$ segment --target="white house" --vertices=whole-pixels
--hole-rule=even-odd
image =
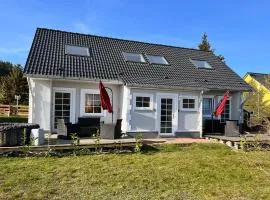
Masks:
[[[29,122],[38,124],[47,131],[55,131],[56,120],[61,118],[68,122],[77,123],[79,117],[99,117],[104,124],[115,124],[118,119],[122,119],[121,129],[123,133],[133,134],[139,132],[149,137],[162,136],[169,137],[173,136],[184,137],[201,137],[203,133],[203,123],[211,118],[211,113],[226,90],[230,90],[231,96],[221,117],[214,119],[222,124],[229,120],[236,120],[241,122],[241,112],[242,92],[251,89],[245,82],[213,53],[199,50],[165,45],[126,40],[90,35],[38,28],[34,38],[24,71],[29,83]],[[113,115],[102,110],[100,105],[98,85],[100,79],[107,88],[111,88],[108,92],[113,102]]]

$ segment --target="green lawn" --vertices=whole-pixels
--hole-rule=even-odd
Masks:
[[[0,158],[0,199],[126,199],[227,199],[270,199],[270,152],[236,152],[220,144],[197,144],[189,147],[173,148],[171,145],[159,152],[146,153],[142,154],[113,154],[56,158],[57,157],[45,158]]]

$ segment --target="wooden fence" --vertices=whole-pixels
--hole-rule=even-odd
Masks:
[[[28,117],[28,105],[19,105],[17,110],[17,106],[15,105],[6,105],[0,104],[0,116],[13,116]]]

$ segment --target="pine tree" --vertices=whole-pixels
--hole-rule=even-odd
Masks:
[[[202,41],[198,46],[199,49],[205,51],[210,51],[214,52],[215,51],[211,49],[211,45],[208,40],[207,37],[208,37],[206,33],[204,32],[202,37]]]
[[[202,40],[200,44],[198,46],[199,49],[205,51],[211,51],[209,52],[215,53],[215,49],[212,49],[210,42],[208,41],[208,37],[206,33],[204,32],[202,36]],[[218,56],[220,60],[225,63],[225,59],[223,55],[218,55],[217,58]]]

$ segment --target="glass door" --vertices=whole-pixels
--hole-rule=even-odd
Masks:
[[[160,117],[160,133],[163,134],[172,134],[172,123],[173,113],[172,109],[173,105],[173,99],[171,98],[161,98],[161,102]]]
[[[178,95],[176,94],[170,94],[162,93],[157,95],[157,122],[156,126],[157,130],[159,133],[159,135],[168,136],[173,136],[176,130],[177,130],[178,122]]]
[[[55,91],[54,96],[54,129],[56,129],[57,125],[57,120],[60,119],[64,119],[65,122],[71,122],[71,92],[67,92]]]

